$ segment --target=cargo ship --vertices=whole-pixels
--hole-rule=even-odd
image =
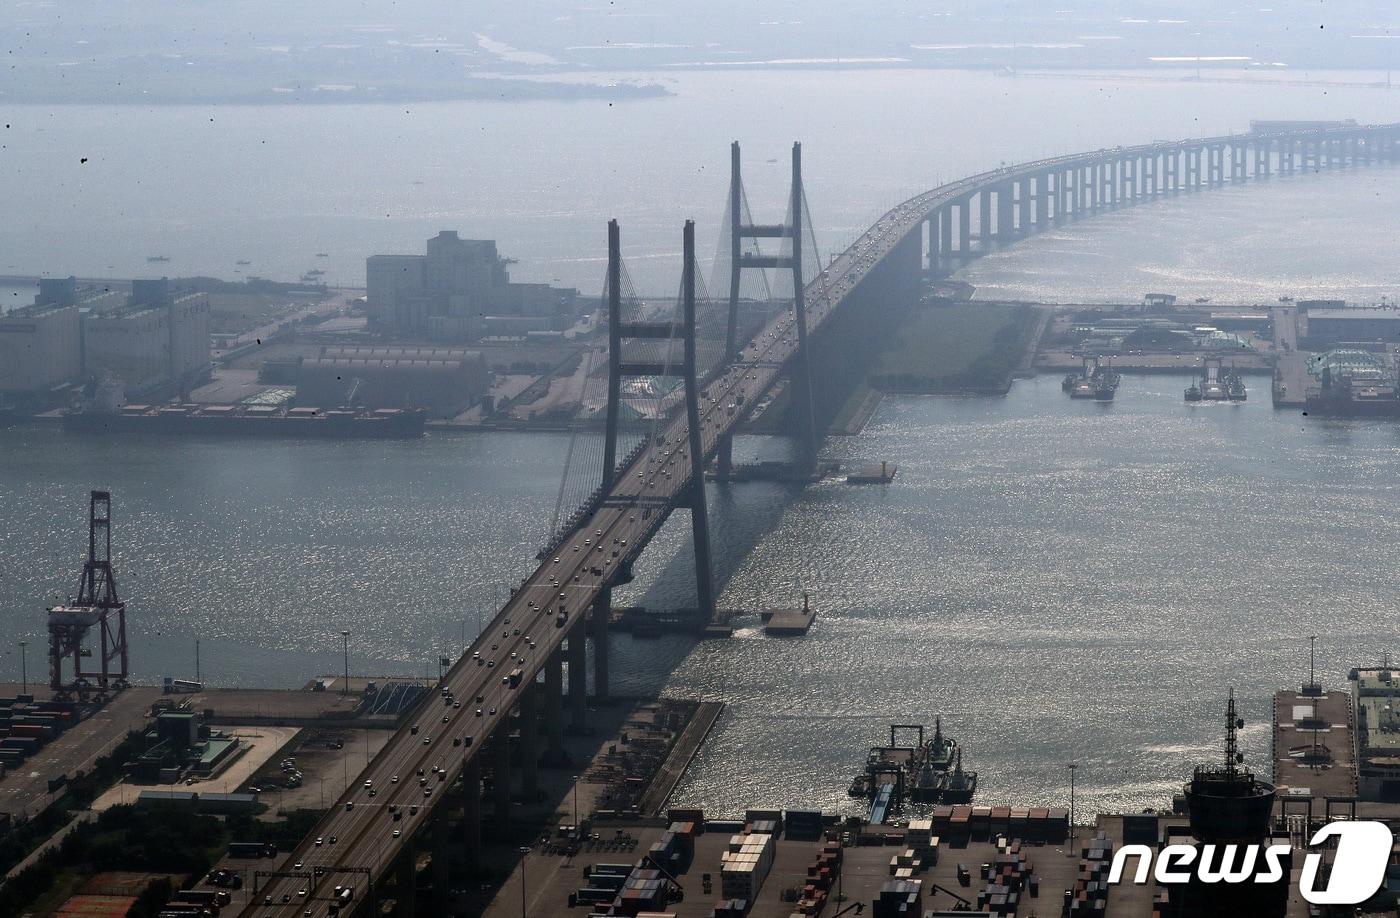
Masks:
[[[1062,390],[1068,392],[1071,398],[1104,401],[1111,401],[1114,397],[1120,381],[1120,374],[1107,362],[1098,357],[1084,357],[1081,374],[1069,374],[1062,380]]]
[[[1337,349],[1314,357],[1308,372],[1319,378],[1321,388],[1309,388],[1305,394],[1305,411],[1320,416],[1400,418],[1400,388],[1395,373],[1380,356],[1366,351],[1347,349]]]
[[[249,405],[203,405],[187,404],[133,405],[110,410],[87,408],[70,410],[62,417],[65,429],[83,432],[177,434],[294,437],[345,439],[410,439],[423,437],[427,412],[421,409],[391,409],[284,407]]]
[[[904,724],[890,725],[890,745],[871,747],[863,770],[855,776],[848,790],[850,796],[872,800],[870,822],[879,824],[891,813],[900,810],[904,800],[922,803],[964,803],[971,800],[977,788],[977,773],[962,768],[962,750],[956,740],[941,731],[941,718],[936,718],[933,738],[925,742],[924,725]],[[918,740],[912,745],[902,745],[897,742],[900,731],[916,731]]]
[[[1185,390],[1184,397],[1187,402],[1214,401],[1244,401],[1247,397],[1247,391],[1241,375],[1233,366],[1226,368],[1220,358],[1206,358],[1203,365],[1201,378]]]

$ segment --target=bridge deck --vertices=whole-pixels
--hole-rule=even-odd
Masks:
[[[271,895],[273,905],[251,904],[244,915],[298,914],[321,918],[329,913],[331,886],[360,879],[344,868],[367,868],[380,878],[429,818],[432,808],[443,798],[446,784],[428,784],[429,797],[416,781],[418,769],[440,765],[452,782],[495,730],[506,726],[511,707],[572,630],[582,627],[586,612],[622,562],[636,558],[690,485],[687,421],[682,411],[665,427],[664,442],[649,442],[622,471],[611,493],[522,584],[469,650],[445,675],[442,684],[462,702],[462,708],[444,707],[437,698],[427,699],[416,715],[417,729],[401,728],[294,852],[292,859],[306,874],[305,879],[273,879],[257,896]],[[815,333],[873,269],[940,207],[984,189],[1063,167],[1084,166],[1133,155],[1237,143],[1245,138],[1225,137],[1176,143],[1148,145],[1053,158],[975,175],[921,194],[893,208],[827,266],[805,290],[809,330]],[[722,436],[736,430],[746,411],[772,385],[796,351],[795,314],[789,309],[769,321],[743,348],[739,360],[704,383],[701,401],[701,437],[706,458],[712,458]],[[1308,131],[1305,137],[1351,137],[1365,128],[1324,133]],[[520,687],[510,687],[506,674],[518,666],[524,674]],[[392,803],[404,813],[400,821],[393,821],[387,810]],[[555,627],[560,608],[568,612],[567,627]],[[338,844],[315,845],[314,838],[333,836]],[[420,805],[416,816],[406,813],[410,804]],[[327,869],[322,877],[312,875],[315,867]]]

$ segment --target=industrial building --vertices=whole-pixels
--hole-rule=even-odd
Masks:
[[[125,305],[109,311],[88,313],[83,320],[83,372],[92,377],[110,376],[120,381],[129,392],[150,390],[166,384],[182,388],[205,379],[210,368],[209,345],[209,301],[203,294],[175,295],[167,278],[155,280],[136,280]]]
[[[297,401],[299,405],[331,408],[351,405],[377,409],[390,408],[425,408],[440,416],[452,416],[472,405],[488,391],[491,379],[484,355],[479,351],[451,348],[423,347],[347,347],[325,346],[318,355],[303,359],[297,373]]]
[[[366,261],[367,308],[373,328],[398,334],[447,341],[471,341],[490,336],[522,336],[531,331],[556,331],[568,326],[574,311],[576,291],[542,284],[511,283],[507,267],[512,262],[499,256],[495,241],[461,239],[455,231],[443,231],[427,242],[425,255],[374,255]]]
[[[1400,310],[1376,308],[1313,308],[1306,312],[1306,339],[1313,348],[1319,348],[1323,345],[1347,342],[1400,342]]]
[[[1384,668],[1353,670],[1352,698],[1356,725],[1355,732],[1358,794],[1362,800],[1400,800],[1400,714],[1396,709],[1400,704],[1400,679],[1388,666]]]
[[[74,303],[35,303],[0,315],[0,392],[22,395],[36,395],[77,379],[81,375],[82,361],[80,310]]]

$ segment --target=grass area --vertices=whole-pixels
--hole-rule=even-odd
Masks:
[[[1029,344],[1039,318],[1034,307],[1006,304],[970,304],[920,309],[905,322],[896,336],[896,344],[882,354],[870,376],[871,384],[886,391],[924,392],[1004,389]]]

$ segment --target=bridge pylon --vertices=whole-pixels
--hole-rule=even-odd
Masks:
[[[622,312],[620,233],[616,219],[608,224],[608,248],[609,371],[604,450],[603,494],[610,492],[615,482],[623,377],[673,377],[676,369],[670,358],[670,344],[676,332],[671,321],[626,320]],[[688,493],[678,496],[678,504],[689,507],[692,524],[696,571],[698,607],[705,621],[713,621],[715,606],[704,475],[705,460],[700,417],[700,387],[698,374],[694,221],[686,221],[683,234],[682,319],[680,334],[684,346],[681,367],[688,434],[685,451],[692,470]],[[602,607],[611,590],[605,587],[593,612],[594,628],[595,695],[605,695],[607,675],[606,618],[611,610]],[[630,358],[624,355],[624,341],[649,340],[661,342],[665,353],[649,356],[640,352]],[[665,444],[674,451],[680,444]],[[729,335],[735,334],[731,323]]]
[[[808,356],[803,249],[806,207],[801,167],[801,144],[794,142],[791,155],[792,171],[788,221],[781,224],[758,224],[744,221],[748,215],[743,191],[740,148],[738,141],[731,143],[731,179],[728,204],[729,296],[726,332],[725,362],[730,365],[738,361],[738,321],[742,273],[744,269],[788,269],[791,273],[798,345],[791,369],[791,410],[796,411],[799,460],[804,466],[815,467],[817,443],[810,362]],[[728,478],[732,469],[732,436],[727,434],[719,440],[716,460],[718,478]],[[765,239],[782,239],[792,249],[788,254],[768,255],[756,251],[746,252],[744,242]]]

